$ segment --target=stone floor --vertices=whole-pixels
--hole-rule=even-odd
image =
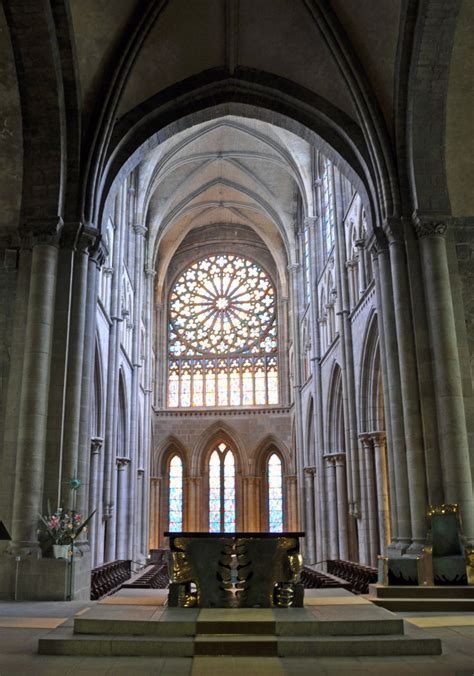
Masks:
[[[57,676],[101,675],[118,676],[164,675],[221,676],[227,675],[264,676],[320,674],[345,675],[379,674],[386,676],[417,675],[474,676],[474,613],[459,614],[451,613],[401,613],[395,614],[418,627],[422,627],[428,634],[442,639],[444,653],[440,656],[400,657],[317,658],[196,657],[192,658],[66,657],[37,655],[38,640],[57,626],[72,622],[73,617],[99,605],[91,602],[54,603],[0,602],[0,676],[20,675]],[[157,604],[158,594],[154,598],[142,593],[141,598],[128,592],[114,598],[115,605],[125,613],[127,605],[133,615],[132,605]],[[353,597],[354,611],[364,609],[365,601],[360,597]],[[331,601],[329,596],[325,607],[336,614],[340,601]],[[112,598],[103,605],[111,605]]]

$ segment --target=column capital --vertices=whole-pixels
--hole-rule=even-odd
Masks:
[[[341,466],[345,465],[346,460],[346,456],[345,452],[341,452],[341,453],[335,455],[334,458],[334,464],[337,466]]]
[[[21,227],[20,234],[23,248],[31,248],[39,244],[47,244],[58,247],[60,242],[61,235],[64,225],[63,219],[57,216],[42,218],[28,218]]]
[[[136,235],[145,237],[147,233],[148,229],[147,231],[147,227],[141,224],[133,224],[133,229]]]
[[[388,240],[389,245],[397,243],[403,242],[404,234],[404,223],[402,218],[398,216],[392,216],[385,219],[382,225],[382,229],[385,235]]]
[[[289,274],[297,274],[300,269],[301,269],[301,265],[298,263],[292,263],[294,264],[290,264],[287,266],[287,270],[291,273]]]
[[[316,225],[318,220],[317,217],[311,216],[306,216],[304,219],[304,226],[310,228],[315,228]]]
[[[359,439],[362,443],[364,449],[369,451],[372,450],[373,446],[373,442],[372,435],[371,433],[361,433],[363,434],[359,434]]]
[[[449,217],[441,215],[422,215],[415,211],[414,212],[412,218],[413,223],[416,234],[419,240],[426,237],[443,237],[445,236],[449,221]]]
[[[370,435],[374,446],[380,446],[386,443],[386,432],[384,431],[376,431],[378,432],[374,432]]]
[[[94,455],[98,455],[100,452],[102,448],[103,444],[103,438],[99,437],[92,437],[90,441],[91,454]]]
[[[90,249],[90,259],[93,260],[98,268],[102,268],[109,254],[109,251],[102,236],[103,235],[99,235]],[[113,271],[113,268],[104,268],[104,272],[109,269],[111,275]]]
[[[150,477],[150,480],[151,484],[156,486],[160,484],[162,480],[162,478],[160,477]]]
[[[117,457],[116,460],[116,464],[118,469],[121,470],[131,462],[130,458],[126,457]]]
[[[304,468],[304,473],[309,476],[315,476],[317,471],[316,468],[317,467],[311,466],[313,467],[308,467]]]
[[[154,268],[150,267],[145,267],[145,272],[146,276],[154,278],[155,276],[156,278],[156,271]]]

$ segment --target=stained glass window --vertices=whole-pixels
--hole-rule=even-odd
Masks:
[[[235,492],[235,462],[233,453],[225,443],[221,442],[213,451],[210,457],[209,464],[209,532],[235,532],[236,507]]]
[[[169,341],[168,406],[173,407],[214,407],[275,405],[279,402],[276,300],[273,284],[263,269],[251,260],[232,254],[218,254],[201,259],[182,272],[171,291],[169,301]]]
[[[267,469],[268,495],[269,532],[283,532],[283,501],[282,478],[282,466],[281,461],[277,454],[273,453],[268,460]]]
[[[175,454],[170,461],[169,470],[169,531],[174,532],[178,532],[182,531],[183,502],[183,467],[181,458]]]
[[[328,255],[334,244],[335,238],[335,224],[334,201],[334,180],[332,164],[329,159],[324,158],[324,166],[322,178],[322,193],[321,197],[322,205],[323,230],[325,237],[326,252]]]

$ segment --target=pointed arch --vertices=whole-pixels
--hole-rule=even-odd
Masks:
[[[339,453],[345,451],[344,415],[343,410],[343,392],[342,371],[338,363],[334,362],[330,378],[330,383],[328,399],[328,405],[326,417],[327,421],[327,453]]]
[[[212,447],[220,441],[227,443],[233,449],[236,459],[236,473],[241,474],[243,466],[243,461],[245,454],[243,445],[235,429],[223,421],[218,420],[204,431],[197,442],[191,456],[191,471],[192,475],[206,475],[208,461],[212,451]]]
[[[364,334],[360,376],[359,409],[360,432],[380,431],[385,429],[382,377],[381,369],[378,322],[377,314],[374,309],[369,316]]]

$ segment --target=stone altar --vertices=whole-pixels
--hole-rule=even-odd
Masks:
[[[170,541],[169,566],[170,583],[168,605],[177,607],[303,607],[304,588],[300,581],[300,575],[303,565],[299,547],[299,538],[304,537],[304,532],[265,533],[243,532],[234,533],[168,532],[164,534]]]

